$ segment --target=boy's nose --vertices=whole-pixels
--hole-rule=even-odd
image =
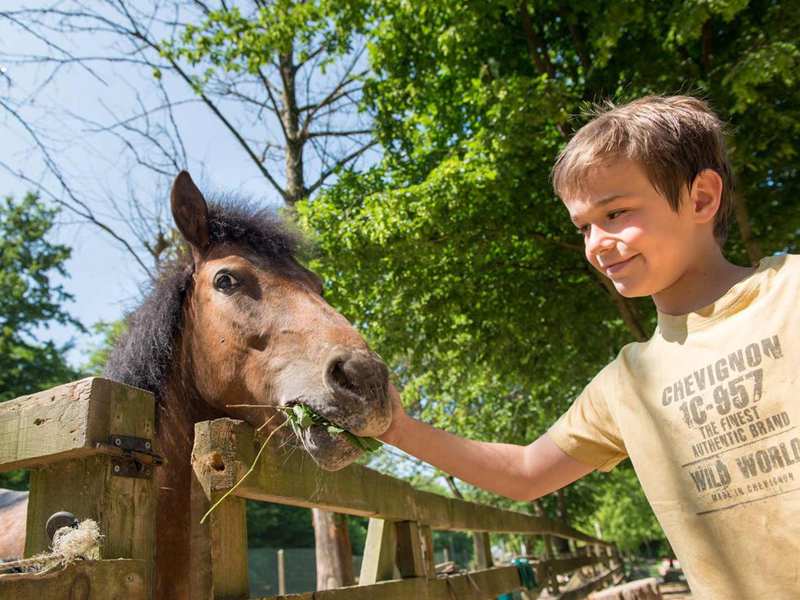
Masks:
[[[614,244],[614,240],[604,231],[601,228],[591,225],[589,234],[586,239],[586,252],[595,255],[599,255],[613,248]]]

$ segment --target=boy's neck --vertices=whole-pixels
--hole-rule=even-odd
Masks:
[[[701,254],[672,285],[651,297],[660,312],[671,315],[681,315],[696,311],[713,303],[725,294],[732,286],[755,272],[755,267],[742,267],[729,262],[723,255],[720,248],[715,245],[713,249]]]

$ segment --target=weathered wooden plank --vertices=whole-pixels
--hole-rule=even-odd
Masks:
[[[90,518],[97,521],[101,534],[100,553],[103,559],[120,558],[142,559],[151,569],[154,562],[156,493],[155,478],[134,478],[115,475],[110,455],[104,454],[89,455],[96,440],[106,442],[110,434],[153,439],[155,412],[152,394],[104,379],[94,378],[75,383],[72,396],[78,408],[73,411],[67,406],[57,410],[50,408],[60,403],[68,404],[70,395],[63,391],[51,396],[44,396],[43,423],[33,427],[47,427],[49,432],[65,442],[54,445],[45,441],[45,451],[61,448],[48,459],[57,461],[32,471],[27,519],[25,555],[30,556],[46,550],[50,545],[44,528],[47,520],[54,512],[69,511],[80,520]],[[36,460],[46,455],[38,454],[28,433],[24,431],[21,438],[29,440],[18,448],[23,454]],[[28,407],[21,407],[16,413],[28,414]],[[57,425],[51,422],[60,414],[61,418]],[[80,445],[68,448],[73,441]],[[20,417],[21,424],[29,417]],[[34,403],[41,406],[41,399]]]
[[[417,523],[413,521],[403,521],[396,524],[397,545],[396,562],[399,571],[402,577],[407,578],[413,578],[424,577],[428,575],[422,549],[422,541],[420,537],[419,528]]]
[[[381,519],[370,518],[368,527],[367,536],[365,543],[359,579],[359,585],[367,585],[395,578],[397,542],[396,526],[394,522]]]
[[[241,475],[227,470],[224,465],[231,464],[232,452],[237,451],[236,429],[209,426],[209,422],[196,424],[192,461],[195,480],[191,492],[192,520],[192,598],[221,600],[249,598],[249,588],[247,564],[247,539],[245,499],[232,495],[215,507],[204,524],[199,521],[209,508],[216,503]]]
[[[662,600],[662,595],[660,592],[657,578],[647,578],[629,582],[619,585],[614,585],[600,591],[595,591],[591,593],[590,600],[623,600],[635,598],[637,600]]]
[[[491,552],[490,535],[486,532],[482,532],[473,536],[473,546],[476,564],[477,568],[482,569],[487,569],[493,565],[493,560]]]
[[[0,598],[19,600],[37,600],[62,598],[89,600],[123,599],[128,600],[149,600],[150,581],[148,579],[150,570],[146,560],[117,559],[115,560],[83,561],[75,563],[66,568],[41,575],[24,574],[0,576]]]
[[[125,434],[114,429],[118,424],[111,405],[121,398],[127,403],[140,406],[137,429],[144,436],[152,438],[154,431],[154,398],[147,392],[105,379],[94,377],[70,383],[0,404],[0,471],[37,467],[63,458],[78,458],[98,453],[96,443],[107,443],[111,433]]]
[[[539,579],[545,579],[550,575],[554,575],[571,572],[582,567],[602,564],[601,559],[595,556],[576,556],[578,557],[561,558],[545,560],[538,563],[537,569],[541,571],[541,575],[538,575]]]
[[[518,572],[515,567],[498,567],[466,574],[434,579],[418,578],[390,581],[367,586],[348,587],[331,590],[271,597],[263,600],[386,600],[454,600],[481,600],[494,599],[500,594],[520,589],[521,585]]]
[[[603,587],[613,580],[615,576],[621,573],[622,566],[605,572],[589,580],[581,586],[564,592],[555,598],[559,600],[580,600],[587,597],[590,593]]]
[[[419,529],[419,533],[421,541],[422,558],[426,574],[429,577],[435,577],[436,573],[433,542],[432,531],[431,526],[425,525],[421,525]]]
[[[303,452],[288,452],[276,449],[272,452],[266,451],[253,473],[236,489],[236,494],[248,499],[319,508],[335,512],[400,521],[414,521],[437,530],[447,530],[534,533],[546,533],[588,542],[605,543],[552,520],[415,490],[408,483],[355,464],[335,473],[323,471]],[[225,460],[233,461],[225,467],[230,471],[243,474],[255,456],[252,428],[244,423],[227,419],[218,419],[211,427],[228,429],[237,440],[240,448]]]

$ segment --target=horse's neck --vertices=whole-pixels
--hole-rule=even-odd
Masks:
[[[157,551],[157,567],[156,598],[189,599],[190,525],[191,475],[191,456],[195,423],[221,416],[203,402],[193,397],[179,386],[168,385],[161,396],[158,409],[157,447],[165,459],[164,465],[157,469],[158,476]]]

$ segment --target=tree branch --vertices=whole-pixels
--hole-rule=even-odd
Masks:
[[[616,289],[611,281],[593,268],[588,267],[594,279],[599,282],[608,293],[632,336],[638,342],[646,342],[649,338],[641,324],[639,323],[633,308],[630,304],[629,300],[621,295]]]
[[[287,197],[286,192],[258,159],[258,156],[243,137],[205,92],[196,88],[192,79],[181,67],[173,57],[166,58],[173,69],[190,88],[195,90],[200,98],[230,133],[251,159],[261,173],[281,196],[285,201]],[[123,8],[133,29],[129,30],[131,35],[156,52],[161,54],[161,48],[157,43],[151,40],[140,31],[136,22],[127,10]]]
[[[323,184],[326,179],[330,176],[338,169],[359,156],[378,143],[376,139],[372,141],[353,152],[343,158],[336,161],[333,166],[324,171],[319,177],[311,186],[307,188],[307,195],[311,194]]]
[[[519,8],[519,12],[528,47],[530,57],[538,73],[547,74],[552,77],[555,71],[552,63],[549,58],[547,49],[536,30],[534,29],[526,0],[521,0]]]
[[[333,137],[340,136],[345,136],[366,135],[372,133],[372,129],[361,129],[359,130],[344,130],[342,131],[328,130],[309,132],[306,134],[306,138],[325,137],[329,136]]]

